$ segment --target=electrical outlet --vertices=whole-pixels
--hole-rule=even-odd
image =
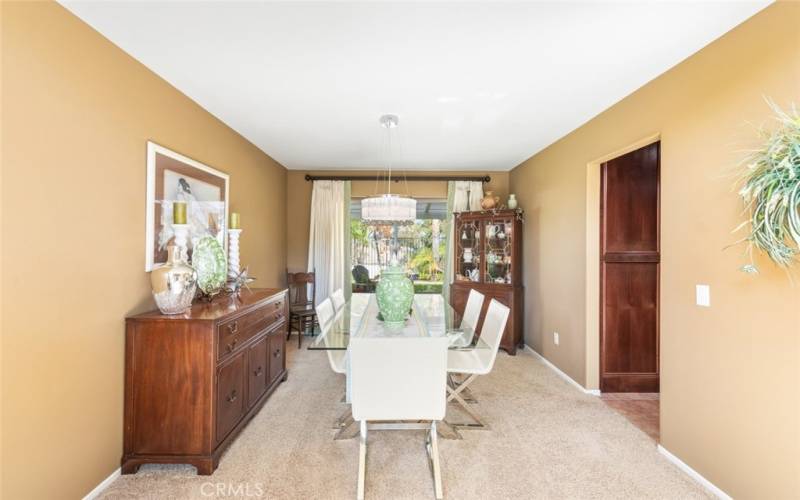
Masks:
[[[558,346],[560,341],[559,334],[558,332],[553,332],[553,341],[556,346]]]
[[[710,286],[703,284],[697,284],[696,287],[696,304],[699,306],[710,307]]]

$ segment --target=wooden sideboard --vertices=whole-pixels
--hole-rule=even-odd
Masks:
[[[144,463],[186,463],[196,466],[199,475],[208,475],[215,471],[222,453],[280,383],[286,380],[285,349],[287,306],[286,291],[278,289],[242,290],[240,297],[223,297],[208,303],[196,303],[186,314],[167,316],[156,311],[126,318],[124,430],[124,448],[120,470],[124,474],[134,473]]]
[[[524,289],[522,285],[522,210],[494,210],[476,212],[464,212],[455,214],[454,253],[454,280],[450,289],[450,302],[455,310],[463,314],[470,291],[474,289],[483,294],[485,298],[477,326],[479,333],[491,299],[495,299],[509,307],[511,311],[499,346],[512,355],[516,355],[516,349],[523,344]]]

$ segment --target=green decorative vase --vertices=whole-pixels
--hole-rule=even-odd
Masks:
[[[381,273],[381,277],[376,290],[377,303],[385,325],[390,330],[402,329],[408,316],[413,301],[414,293],[413,283],[406,275],[403,269],[397,265],[390,265]]]

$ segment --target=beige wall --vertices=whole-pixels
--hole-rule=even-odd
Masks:
[[[230,174],[231,209],[242,213],[242,256],[261,286],[281,286],[286,258],[285,231],[285,169],[215,118],[55,3],[3,3],[2,21],[2,333],[2,447],[4,480],[1,497],[10,499],[81,498],[119,466],[122,444],[124,316],[154,307],[144,267],[146,141],[150,139]]]
[[[290,195],[287,200],[287,242],[288,250],[287,263],[291,271],[305,270],[307,266],[308,244],[312,182],[305,180],[305,174],[318,175],[379,175],[375,171],[310,171],[290,170],[287,175],[286,190]],[[484,190],[492,190],[505,203],[509,192],[508,187],[509,173],[502,171],[468,172],[463,171],[459,172],[425,172],[409,171],[408,175],[422,176],[463,175],[490,175],[491,181],[484,185]],[[408,194],[417,198],[447,198],[447,181],[414,181],[407,183]],[[372,181],[352,181],[352,197],[366,197],[376,193],[376,182]],[[406,183],[392,183],[392,189],[401,194],[406,194]],[[383,183],[377,192],[383,192]]]
[[[669,450],[729,494],[738,498],[798,498],[800,487],[800,288],[765,259],[758,259],[761,274],[753,277],[736,270],[744,263],[743,248],[722,249],[737,238],[729,233],[742,219],[742,205],[731,185],[730,169],[742,158],[742,150],[759,145],[751,124],[769,123],[770,112],[762,97],[767,95],[783,106],[800,101],[800,4],[779,3],[769,8],[513,170],[509,179],[526,214],[525,234],[526,342],[578,381],[588,380],[585,331],[586,233],[597,220],[587,220],[587,164],[655,134],[660,134],[662,151],[661,388],[661,443]],[[711,285],[711,308],[695,307],[694,287],[700,283]],[[560,347],[552,343],[552,331],[560,332]]]

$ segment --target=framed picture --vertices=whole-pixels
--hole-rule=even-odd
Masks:
[[[225,230],[228,216],[229,175],[150,141],[147,142],[146,236],[146,271],[150,271],[167,261],[167,247],[174,238],[172,229],[173,203],[177,201],[187,202],[187,222],[190,226],[190,254],[192,246],[201,238],[207,236],[215,237],[227,252],[227,235]]]

